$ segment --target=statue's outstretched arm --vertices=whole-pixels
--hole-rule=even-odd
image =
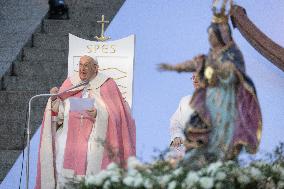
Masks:
[[[198,64],[203,62],[204,60],[205,62],[205,55],[198,55],[200,56],[196,56],[193,60],[188,60],[184,62],[177,64],[173,65],[164,63],[159,64],[158,66],[158,70],[161,71],[176,71],[180,73],[181,72],[195,72],[197,70]]]

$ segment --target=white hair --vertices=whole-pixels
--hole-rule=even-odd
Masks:
[[[87,59],[89,61],[93,63],[98,65],[98,62],[97,57],[88,55],[84,55],[80,57],[83,58],[83,57]]]

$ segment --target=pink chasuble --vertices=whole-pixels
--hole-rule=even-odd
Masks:
[[[109,163],[113,161],[120,164],[121,166],[125,166],[127,161],[128,157],[136,155],[136,132],[135,123],[131,115],[129,107],[126,103],[121,94],[115,82],[110,78],[101,88],[101,96],[106,105],[107,110],[109,114],[108,121],[107,137],[106,143],[107,147],[115,154],[115,157],[110,156],[109,149],[105,148],[104,153],[101,169],[105,169]]]
[[[86,166],[88,142],[90,134],[91,134],[93,123],[94,125],[94,119],[90,117],[87,113],[69,111],[68,131],[66,145],[64,155],[64,159],[63,168],[74,170],[74,174],[77,175],[85,175],[86,173]]]
[[[135,156],[136,150],[136,144],[135,124],[128,107],[121,94],[115,82],[111,79],[107,79],[99,86],[100,90],[99,95],[105,105],[108,114],[105,137],[102,154],[94,154],[94,161],[101,155],[101,161],[91,163],[98,164],[99,168],[102,169],[106,168],[109,163],[114,162],[124,166],[128,157]],[[93,160],[88,153],[91,147],[88,143],[92,134],[92,130],[96,124],[98,117],[95,119],[91,118],[87,113],[73,111],[69,111],[68,130],[66,140],[66,145],[64,150],[63,163],[63,169],[71,170],[72,174],[82,176],[86,175],[91,166],[88,164]],[[56,172],[55,157],[54,139],[55,133],[54,129],[52,129],[52,120],[46,117],[52,115],[50,108],[46,108],[41,131],[41,138],[39,152],[38,168],[36,185],[35,189],[55,188],[57,176]],[[72,83],[69,77],[63,84],[59,91],[63,91],[77,84],[76,83]],[[82,97],[82,91],[75,92],[70,93],[72,96],[65,95],[62,100],[71,97]],[[48,142],[42,139],[48,135],[53,136]],[[44,161],[53,162],[48,169]],[[49,182],[49,180],[54,180],[49,185],[44,183]],[[88,173],[96,173],[91,171]],[[100,113],[98,110],[98,116]]]

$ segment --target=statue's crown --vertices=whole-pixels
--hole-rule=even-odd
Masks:
[[[217,8],[218,0],[214,0],[213,2],[212,9],[213,14],[212,23],[218,23],[216,24],[224,23],[228,23],[228,21],[229,11],[227,15],[226,12],[226,5],[228,0],[223,0],[221,8],[219,12],[218,13]],[[232,0],[230,1],[231,7],[232,5]]]

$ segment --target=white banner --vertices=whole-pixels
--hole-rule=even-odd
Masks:
[[[131,35],[125,38],[114,41],[99,42],[95,41],[86,40],[73,35],[69,33],[69,44],[68,67],[68,77],[78,72],[79,62],[80,57],[84,55],[88,55],[92,57],[96,57],[98,59],[99,67],[99,71],[104,74],[114,79],[118,86],[123,96],[128,103],[131,108],[132,104],[133,84],[133,68],[134,60],[135,40],[135,36]]]

